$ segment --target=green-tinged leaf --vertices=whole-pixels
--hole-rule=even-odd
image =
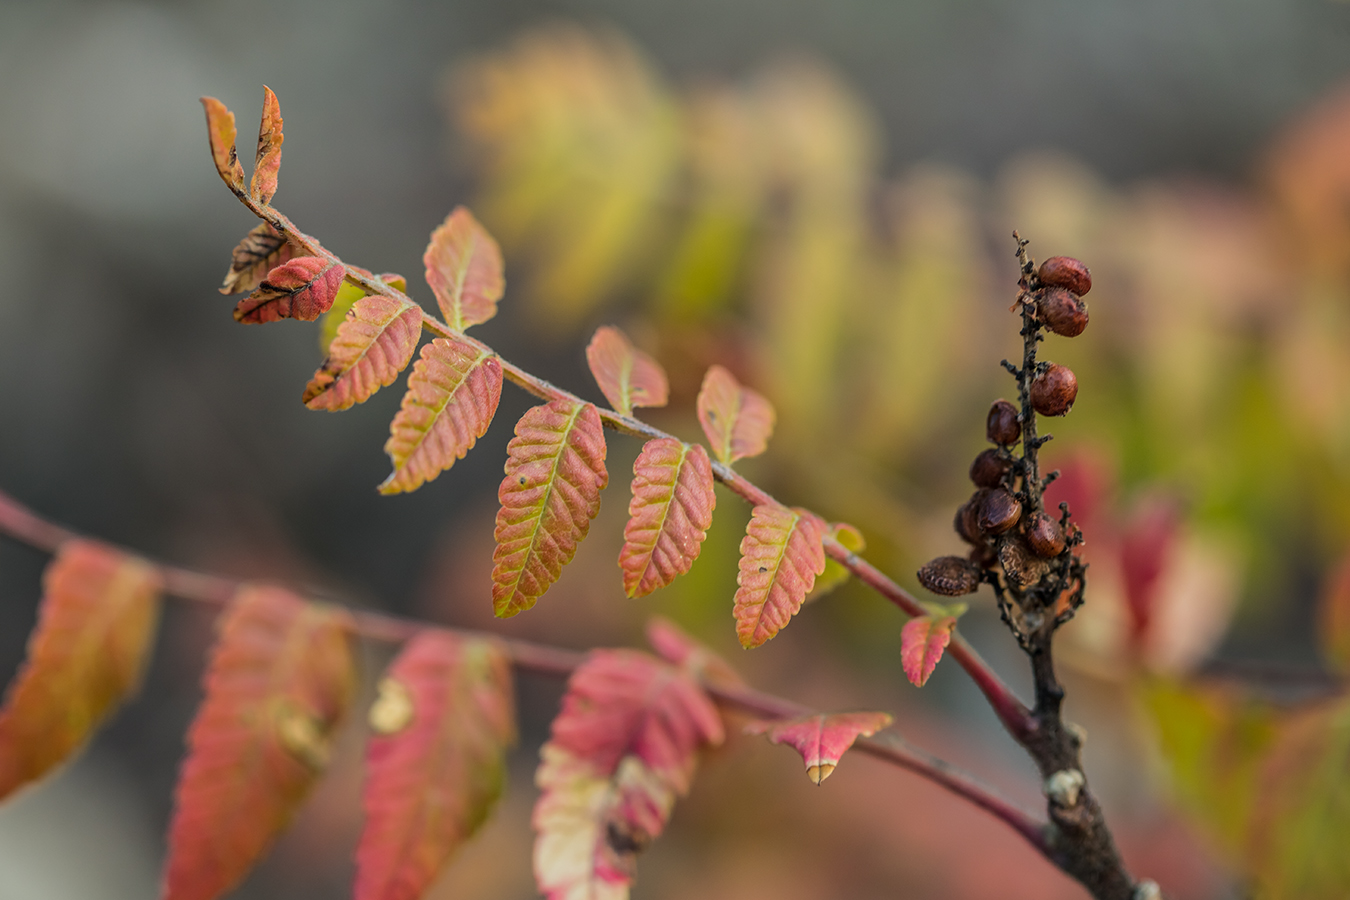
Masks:
[[[343,611],[312,605],[281,588],[250,587],[242,589],[225,613],[205,681],[205,696],[188,734],[188,753],[177,784],[164,879],[163,900],[214,900],[238,884],[280,832],[327,763],[331,737],[351,698],[356,676],[347,637],[351,624]]]
[[[263,113],[261,119],[254,169],[250,185],[250,193],[260,204],[269,204],[277,189],[282,144],[284,140],[282,119],[277,98],[269,87],[264,86],[265,93]]]
[[[818,577],[812,590],[805,599],[804,603],[810,603],[829,594],[846,582],[850,573],[843,565],[827,555],[823,573]],[[853,553],[861,553],[866,547],[865,539],[860,530],[848,523],[838,522],[830,525],[826,533],[827,537],[832,537]]]
[[[310,321],[316,319],[332,306],[345,274],[343,267],[325,258],[307,256],[294,258],[270,271],[264,281],[246,298],[240,301],[233,313],[237,322],[254,324],[271,322],[286,318]]]
[[[461,332],[473,325],[487,321],[495,315],[498,303],[504,292],[504,279],[501,252],[496,242],[464,206],[455,208],[442,224],[433,233],[424,255],[427,281],[433,291],[448,325],[453,329]]]
[[[401,298],[371,295],[356,301],[339,327],[325,360],[305,389],[302,400],[310,409],[343,410],[367,399],[382,387],[392,383],[411,360],[421,334],[422,309]]]
[[[1341,563],[1328,577],[1323,587],[1319,602],[1318,629],[1319,642],[1323,657],[1331,667],[1343,673],[1350,673],[1350,559]]]
[[[253,291],[259,286],[271,270],[291,260],[295,254],[292,245],[265,222],[253,228],[233,251],[231,264],[219,293],[228,294]]]
[[[159,611],[160,578],[156,570],[147,563],[95,542],[74,541],[64,544],[44,574],[44,589],[36,628],[29,640],[27,659],[6,694],[0,713],[0,798],[37,779],[78,751],[106,716],[139,685],[153,640]]]
[[[214,164],[222,180],[233,190],[242,191],[244,184],[244,173],[237,156],[236,143],[237,131],[234,114],[220,101],[211,97],[202,97],[201,101],[205,110],[207,120],[209,142]]]
[[[807,510],[769,504],[755,507],[740,547],[741,556],[734,610],[740,642],[746,648],[756,647],[775,636],[799,610],[815,579],[824,569],[825,557],[822,542],[825,524]]]
[[[500,360],[488,349],[459,338],[437,338],[424,346],[411,374],[401,408],[391,424],[391,434],[384,448],[395,468],[379,488],[382,494],[412,491],[436,477],[465,455],[486,431],[498,408],[503,378]]]
[[[951,615],[921,616],[913,618],[904,625],[901,636],[901,654],[902,666],[908,679],[917,686],[922,687],[931,675],[949,643],[957,620]]]
[[[715,364],[706,373],[697,401],[698,417],[713,453],[719,461],[729,465],[737,459],[756,456],[764,452],[775,421],[775,414],[772,406],[762,395],[741,385],[729,371]]]
[[[668,382],[664,370],[652,357],[636,349],[623,332],[613,326],[601,326],[595,333],[586,350],[588,365],[599,386],[615,411],[626,416],[631,415],[634,407],[663,407],[668,402]]]
[[[427,629],[411,640],[391,665],[381,684],[381,694],[371,718],[377,734],[369,740],[363,803],[367,819],[358,848],[354,900],[416,900],[424,895],[436,876],[460,845],[477,831],[499,797],[506,777],[505,752],[516,738],[510,659],[498,645],[485,640],[468,640],[448,632]]]
[[[531,607],[559,576],[588,532],[590,521],[599,511],[600,493],[609,480],[604,464],[606,448],[600,416],[594,406],[560,399],[528,410],[515,427],[516,437],[509,443],[505,477],[499,489],[500,509],[496,519],[493,588],[494,611],[498,617],[509,617]]]
[[[765,734],[773,744],[788,744],[802,756],[809,779],[818,786],[833,773],[843,755],[859,736],[870,736],[890,725],[893,720],[892,715],[882,712],[854,712],[852,713],[816,714],[780,721],[756,721],[746,726],[745,733],[752,735]]]
[[[635,462],[628,522],[624,534],[625,541],[619,558],[628,597],[641,597],[669,584],[679,575],[687,572],[698,555],[711,523],[715,501],[714,482],[709,460],[702,446],[685,444],[673,438],[659,438],[648,441]]]

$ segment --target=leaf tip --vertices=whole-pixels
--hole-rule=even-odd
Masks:
[[[819,764],[807,767],[807,777],[818,786],[822,784],[824,780],[832,774],[836,767],[834,764],[826,763]]]

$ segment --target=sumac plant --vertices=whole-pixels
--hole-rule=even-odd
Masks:
[[[53,554],[29,654],[0,708],[0,796],[42,777],[67,758],[138,684],[164,596],[218,603],[224,608],[177,786],[162,891],[168,900],[210,900],[230,892],[259,860],[320,777],[356,690],[354,641],[396,642],[402,648],[381,678],[373,707],[354,891],[357,900],[411,900],[424,894],[440,869],[487,818],[504,785],[506,752],[516,738],[512,675],[521,670],[566,679],[567,688],[536,771],[534,871],[541,893],[561,900],[627,897],[638,855],[660,836],[678,799],[689,790],[701,749],[723,742],[728,710],[752,718],[748,730],[797,750],[812,782],[823,783],[851,747],[918,773],[1000,819],[1100,900],[1158,898],[1158,886],[1127,874],[1080,762],[1081,731],[1064,722],[1053,660],[1054,635],[1087,598],[1080,534],[1067,509],[1046,510],[1037,417],[1067,414],[1078,394],[1072,371],[1037,357],[1045,335],[1073,337],[1087,326],[1088,269],[1061,256],[1035,266],[1018,238],[1022,362],[1004,364],[1016,381],[1015,401],[994,402],[985,425],[991,445],[970,467],[975,490],[953,522],[970,554],[932,560],[917,575],[942,601],[920,601],[866,561],[857,529],[780,502],[735,471],[735,462],[764,452],[775,422],[771,403],[718,366],[708,370],[696,403],[707,446],[661,432],[634,415],[668,400],[663,369],[615,328],[598,329],[586,358],[610,408],[602,409],[506,360],[468,332],[494,315],[505,288],[499,246],[466,208],[457,207],[433,233],[423,260],[438,316],[408,297],[406,280],[345,263],[273,207],[284,135],[277,98],[267,89],[252,179],[237,159],[235,116],[214,98],[203,99],[214,166],[228,187],[261,222],[236,246],[222,292],[246,294],[233,311],[238,322],[319,321],[328,355],[302,393],[310,409],[342,410],[364,401],[412,367],[385,449],[393,467],[380,492],[420,490],[467,453],[492,422],[506,380],[541,400],[516,423],[499,492],[491,603],[501,618],[522,614],[542,600],[587,534],[607,484],[606,430],[645,441],[634,467],[619,566],[627,595],[643,597],[689,571],[713,517],[717,480],[752,505],[731,607],[740,644],[757,648],[787,627],[819,579],[858,578],[904,613],[901,666],[912,683],[923,686],[944,654],[969,673],[1008,732],[1037,763],[1048,803],[1044,820],[1022,810],[973,778],[901,740],[884,711],[816,711],[747,686],[727,664],[663,619],[648,627],[651,650],[597,649],[583,653],[316,602],[280,586],[238,583],[156,562],[69,532],[0,495],[0,531]],[[1008,628],[1030,661],[1036,695],[1028,707],[960,636],[961,596],[991,585]]]

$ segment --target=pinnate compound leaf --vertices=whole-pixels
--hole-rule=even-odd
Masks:
[[[613,326],[601,326],[595,333],[586,350],[588,366],[613,410],[628,417],[635,407],[662,407],[668,402],[668,381],[664,370],[652,357],[635,348],[624,333]]]
[[[515,436],[508,445],[508,458],[499,492],[501,507],[496,518],[493,587],[494,612],[500,617],[510,617],[533,606],[572,559],[600,506],[600,493],[609,480],[605,466],[606,447],[600,418],[595,406],[560,399],[529,409],[516,425]]]
[[[177,784],[164,881],[164,900],[212,900],[234,887],[257,861],[289,819],[326,764],[331,735],[349,703],[354,685],[353,661],[348,643],[349,620],[342,611],[310,604],[290,592],[274,587],[243,587],[224,614],[204,684],[206,694],[188,734],[188,753]]]
[[[764,452],[775,423],[775,412],[768,400],[758,393],[741,385],[729,371],[715,364],[706,373],[697,401],[698,417],[715,457],[728,466],[737,459],[756,456]]]
[[[913,684],[922,687],[931,675],[949,642],[956,623],[956,617],[951,615],[926,615],[913,618],[904,625],[901,635],[901,662],[906,675]]]
[[[787,720],[770,722],[766,721],[752,722],[745,728],[746,734],[765,734],[773,744],[788,744],[801,754],[810,780],[819,786],[835,770],[841,757],[853,744],[859,736],[870,736],[891,724],[893,716],[882,712],[856,712],[833,714],[814,714]]]
[[[325,258],[307,256],[294,258],[270,271],[264,281],[246,298],[240,301],[234,312],[235,321],[252,324],[273,322],[287,317],[310,322],[316,319],[332,306],[344,277],[343,267]]]
[[[499,405],[503,376],[500,360],[488,349],[457,338],[438,338],[423,346],[418,362],[414,366],[400,410],[391,424],[391,435],[384,447],[395,469],[378,489],[385,494],[412,491],[436,477],[468,452],[489,427]]]
[[[234,114],[216,98],[205,97],[201,99],[206,114],[210,147],[215,166],[222,180],[233,190],[242,192],[244,185],[244,172],[238,159],[236,147],[237,128]]]
[[[252,229],[233,251],[231,264],[219,293],[228,294],[253,291],[259,286],[271,270],[291,260],[294,255],[293,246],[265,221]]]
[[[421,333],[422,309],[406,300],[377,294],[364,297],[354,302],[329,347],[327,357],[305,389],[302,400],[310,409],[343,410],[367,399],[382,387],[391,384],[410,362]]]
[[[0,798],[37,779],[78,751],[105,717],[138,686],[152,645],[159,612],[160,579],[156,570],[147,563],[92,541],[72,541],[63,546],[44,574],[44,588],[37,626],[29,641],[27,659],[8,690],[0,714]]]
[[[657,438],[646,443],[635,462],[628,521],[624,534],[625,541],[619,557],[626,592],[629,597],[641,597],[669,584],[679,575],[687,572],[698,555],[711,523],[715,500],[714,484],[710,461],[702,446],[685,444],[673,438]]]
[[[1350,559],[1346,559],[1331,573],[1323,587],[1318,610],[1318,638],[1323,657],[1332,668],[1343,673],[1350,672]]]
[[[277,189],[282,144],[284,140],[283,123],[276,94],[268,87],[264,86],[265,95],[254,168],[249,190],[254,199],[264,205],[269,204]]]
[[[734,607],[738,636],[743,647],[750,648],[759,646],[776,635],[798,611],[825,564],[823,545],[824,522],[807,510],[768,504],[755,507],[740,547],[741,556]]]
[[[536,836],[534,866],[539,890],[552,900],[624,900],[635,877],[635,856],[663,831],[676,798],[688,792],[701,745],[717,745],[725,738],[721,719],[707,696],[688,675],[645,654],[629,650],[593,651],[586,662],[573,673],[549,742],[543,746],[536,782],[542,793],[532,814]]]
[[[744,687],[744,681],[732,667],[710,649],[686,633],[668,619],[656,615],[649,620],[646,631],[648,642],[660,657],[677,666],[699,681],[721,686],[732,687]]]
[[[498,244],[466,208],[460,205],[454,209],[442,224],[433,233],[424,255],[426,277],[449,327],[460,332],[471,326],[493,318],[505,286],[502,257]]]
[[[809,603],[828,595],[847,581],[850,574],[848,569],[836,560],[827,556],[823,573],[817,578],[814,586],[804,602]],[[833,538],[850,551],[856,553],[862,552],[866,546],[865,539],[860,530],[848,523],[838,522],[830,525],[826,533],[826,538]]]
[[[427,630],[411,640],[391,665],[381,684],[381,697],[371,717],[378,733],[369,740],[363,802],[367,821],[358,846],[354,900],[414,900],[422,896],[452,853],[480,827],[501,793],[505,778],[505,751],[516,739],[510,659],[491,641],[464,639],[448,632]],[[390,713],[389,704],[407,704]],[[383,703],[387,711],[377,715]]]

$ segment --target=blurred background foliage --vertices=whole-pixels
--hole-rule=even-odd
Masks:
[[[1040,805],[1034,774],[958,670],[945,663],[921,692],[899,672],[899,614],[854,584],[842,584],[760,651],[736,653],[729,610],[746,507],[724,491],[704,553],[689,575],[643,602],[624,599],[615,562],[635,441],[610,440],[611,491],[578,558],[535,611],[500,624],[490,614],[491,526],[504,446],[528,400],[514,391],[481,446],[440,480],[407,498],[376,497],[395,389],[338,418],[310,414],[295,401],[318,360],[312,328],[237,329],[215,288],[234,242],[252,225],[210,172],[195,96],[218,94],[248,123],[262,82],[278,90],[288,126],[278,205],[350,262],[418,277],[425,236],[456,202],[467,201],[504,244],[509,294],[482,336],[510,358],[599,402],[580,353],[595,325],[618,323],[671,372],[672,404],[646,417],[689,440],[699,436],[692,404],[706,366],[721,363],[774,400],[780,422],[767,454],[741,467],[779,497],[862,529],[869,557],[913,589],[918,564],[962,548],[951,527],[990,401],[1013,390],[997,360],[1017,355],[1012,227],[1031,239],[1035,255],[1074,254],[1092,266],[1091,325],[1079,339],[1049,338],[1043,355],[1076,370],[1081,397],[1043,454],[1089,540],[1090,601],[1060,641],[1069,717],[1088,729],[1087,767],[1130,864],[1180,898],[1330,898],[1350,894],[1350,707],[1343,689],[1350,651],[1325,639],[1350,597],[1350,191],[1350,7],[1336,3],[1020,3],[469,4],[442,8],[248,3],[230,7],[184,4],[8,3],[0,13],[0,257],[10,289],[0,301],[0,484],[58,519],[174,560],[459,624],[579,646],[637,642],[648,614],[665,613],[721,649],[756,683],[823,707],[891,709],[904,735],[969,767],[1031,808]],[[986,817],[912,777],[852,759],[818,792],[789,755],[742,738],[711,758],[668,834],[643,861],[636,897],[1080,897],[1083,893]],[[173,610],[146,690],[70,773],[0,810],[0,899],[150,895],[171,786],[211,626],[207,611]],[[323,788],[240,897],[345,897],[359,815],[361,722],[355,722]],[[523,681],[524,737],[505,804],[434,896],[529,897],[531,771],[559,686]],[[12,673],[32,621],[41,556],[0,545],[0,661]],[[982,594],[961,626],[1008,679],[1026,689],[1025,663]],[[240,41],[241,22],[268,22],[268,39]],[[366,649],[368,675],[385,655]]]

